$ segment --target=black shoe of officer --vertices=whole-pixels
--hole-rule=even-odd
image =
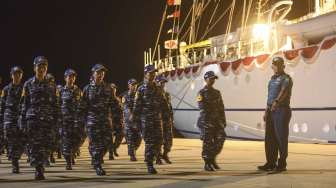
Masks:
[[[41,167],[36,167],[35,176],[35,180],[45,180],[44,172],[43,167],[39,166]]]
[[[169,158],[168,155],[169,154],[165,152],[162,156],[162,159],[168,164],[172,164],[172,163]]]
[[[267,164],[261,165],[263,166],[258,166],[258,169],[262,171],[271,171],[275,169],[277,167],[275,165],[271,165],[266,163]]]
[[[215,171],[211,164],[208,160],[205,161],[204,170],[207,171]]]
[[[217,170],[221,169],[220,168],[220,167],[217,163],[215,159],[212,159],[211,162],[212,167]]]
[[[19,164],[17,160],[13,161],[12,162],[12,173],[17,174],[19,174],[20,170],[19,172]]]
[[[109,160],[114,160],[114,156],[113,153],[110,152],[109,155]]]
[[[130,157],[130,161],[134,161],[133,162],[137,161],[137,159],[135,155],[131,155]]]
[[[157,174],[157,172],[153,165],[147,165],[147,169],[149,174]]]
[[[104,169],[99,165],[97,166],[95,166],[96,173],[98,176],[102,176],[106,175],[106,173]]]
[[[276,166],[275,170],[276,172],[280,172],[287,171],[287,170],[286,166]]]

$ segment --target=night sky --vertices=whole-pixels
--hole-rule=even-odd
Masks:
[[[0,73],[5,82],[9,82],[9,71],[12,66],[17,65],[21,66],[25,71],[24,76],[26,80],[33,75],[32,64],[34,56],[43,55],[49,59],[49,72],[55,74],[58,84],[63,84],[63,73],[66,68],[73,68],[79,73],[78,82],[81,87],[88,82],[91,66],[100,62],[108,67],[107,81],[116,83],[122,90],[126,89],[127,80],[132,77],[141,80],[143,73],[143,52],[150,47],[154,48],[155,40],[159,27],[163,10],[166,2],[165,0],[0,0],[0,21],[1,25],[0,34],[0,48],[1,52]],[[301,1],[295,3],[290,17],[301,16],[309,10]],[[224,33],[225,27],[225,20],[209,35],[212,36]],[[187,13],[186,9],[192,1],[184,0],[185,5],[182,17]],[[169,21],[165,26],[162,40],[169,37],[165,34],[169,26]],[[228,3],[224,3],[220,9],[224,10]]]

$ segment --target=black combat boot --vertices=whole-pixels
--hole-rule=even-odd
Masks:
[[[147,167],[149,175],[150,174],[157,174],[157,172],[153,165],[153,162],[147,162]]]
[[[274,165],[270,164],[267,163],[261,166],[258,166],[258,169],[264,171],[271,171],[275,169],[277,167],[275,166],[277,165],[273,164]]]
[[[162,165],[163,164],[161,158],[161,154],[158,154],[156,158],[156,164],[158,165]]]
[[[44,171],[43,167],[42,166],[38,166],[36,167],[35,176],[35,180],[45,180]]]
[[[50,163],[55,163],[55,159],[53,153],[51,153],[50,156]]]
[[[106,175],[106,174],[105,170],[100,166],[102,165],[97,165],[94,167],[96,171],[96,173],[98,176],[102,176]]]
[[[61,151],[58,151],[57,154],[57,158],[60,159],[62,158],[62,154]]]
[[[217,170],[221,169],[220,168],[216,161],[216,159],[211,159],[210,161],[213,168],[215,168]]]
[[[113,150],[114,155],[117,157],[119,157],[119,153],[118,155],[117,150],[115,147]]]
[[[66,164],[66,170],[72,170],[72,162],[71,158],[73,157],[69,156],[65,156]]]
[[[114,156],[113,152],[109,152],[109,160],[114,160]]]
[[[172,164],[172,163],[169,158],[168,156],[168,152],[164,152],[162,156],[162,159],[168,164]]]
[[[215,171],[212,166],[209,160],[205,160],[204,170],[207,171]]]
[[[12,173],[17,174],[19,174],[19,164],[18,160],[13,160],[12,163]]]
[[[135,155],[131,155],[130,157],[130,161],[134,161],[133,162],[137,161],[137,159]]]

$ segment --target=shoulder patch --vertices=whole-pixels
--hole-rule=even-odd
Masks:
[[[5,95],[4,91],[2,90],[0,90],[1,94],[1,97],[4,97]]]
[[[199,94],[197,97],[197,102],[199,102],[203,100],[203,96]]]
[[[126,101],[125,97],[122,97],[122,103],[125,103]]]

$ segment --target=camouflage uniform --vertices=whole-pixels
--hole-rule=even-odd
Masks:
[[[134,106],[133,117],[132,119],[137,123],[141,125],[141,129],[143,138],[145,143],[145,161],[147,165],[149,173],[157,173],[153,166],[154,157],[158,156],[162,142],[162,129],[161,125],[163,108],[165,106],[163,97],[162,90],[157,87],[154,82],[148,82],[146,79],[143,84],[139,86],[136,93]],[[155,71],[155,68],[152,65],[145,67],[145,74]]]
[[[47,81],[49,82],[51,89],[52,87],[57,97],[56,99],[57,111],[54,112],[57,113],[58,120],[57,118],[53,123],[53,128],[51,131],[52,137],[52,141],[50,153],[50,158],[49,158],[51,163],[55,163],[54,152],[60,153],[61,147],[61,140],[60,133],[59,131],[61,126],[60,111],[58,111],[60,106],[60,99],[59,86],[56,86],[55,78],[52,74],[48,73],[46,76]],[[46,165],[50,165],[49,162],[49,160],[47,160],[46,163]]]
[[[62,122],[61,131],[62,149],[62,153],[67,163],[67,169],[71,169],[72,158],[77,151],[81,141],[81,130],[78,124],[80,100],[81,100],[81,90],[75,84],[72,88],[64,86],[60,89],[61,109],[62,119],[61,117]]]
[[[205,169],[211,171],[213,170],[212,166],[216,168],[219,168],[215,160],[216,156],[221,152],[226,136],[224,128],[226,127],[226,119],[224,109],[224,104],[221,95],[220,91],[213,88],[213,87],[206,86],[200,90],[197,98],[198,104],[200,111],[200,115],[198,120],[197,125],[200,130],[201,134],[201,140],[203,141],[202,152],[202,157],[206,164]],[[213,77],[217,78],[211,70],[205,74],[205,79]]]
[[[54,123],[57,119],[57,112],[56,95],[55,88],[50,85],[47,79],[39,80],[35,77],[33,77],[26,81],[24,85],[21,100],[20,121],[20,125],[28,137],[29,141],[30,157],[30,162],[32,166],[36,167],[37,172],[43,173],[43,168],[44,162],[48,160],[48,156],[49,156],[52,145],[52,134],[49,134],[56,128]],[[34,61],[34,65],[37,66],[37,64],[46,63],[47,60],[43,57],[37,57]]]
[[[115,156],[119,156],[117,152],[117,150],[120,146],[124,136],[123,131],[122,112],[120,100],[117,96],[113,96],[111,112],[112,125],[113,135],[112,139],[114,138],[109,149],[110,158],[113,158],[113,153]]]
[[[164,114],[163,117],[162,125],[163,129],[163,157],[164,159],[168,159],[167,156],[167,155],[171,150],[173,142],[173,134],[172,130],[173,126],[173,111],[171,103],[170,95],[168,92],[164,91],[163,90],[165,98],[165,99],[168,106],[166,109],[168,110],[162,114]],[[169,160],[166,160],[167,163]]]
[[[4,137],[3,122],[3,114],[0,114],[0,164],[1,162],[1,156],[3,152],[4,146]],[[1,86],[2,80],[1,76],[0,79],[0,91],[1,95],[0,96],[4,95],[3,94]]]
[[[83,104],[84,116],[86,120],[86,129],[89,140],[89,151],[91,155],[93,164],[97,172],[97,175],[105,175],[105,171],[103,171],[101,165],[103,162],[103,158],[110,146],[111,142],[111,137],[112,129],[109,122],[109,117],[111,110],[113,107],[113,98],[111,88],[109,84],[103,83],[98,85],[93,81],[85,87],[83,91],[83,96],[82,100]],[[92,72],[103,70],[107,71],[104,66],[98,64],[92,68]]]
[[[134,102],[135,94],[135,92],[128,91],[123,97],[122,99],[123,109],[123,119],[125,127],[126,133],[126,140],[128,147],[128,155],[132,157],[131,158],[132,161],[136,161],[135,154],[136,156],[136,151],[139,147],[141,143],[141,136],[139,124],[137,124],[134,122],[130,121],[130,115],[132,114]],[[129,84],[136,84],[136,80],[131,80],[130,79]]]
[[[4,136],[7,140],[8,152],[8,159],[12,161],[13,173],[19,173],[19,167],[18,160],[20,159],[24,149],[23,144],[23,136],[22,132],[19,128],[18,124],[19,108],[20,100],[23,86],[21,84],[15,85],[11,83],[5,87],[2,94],[0,102],[0,122],[1,125],[3,123],[4,132]],[[22,69],[18,67],[14,67],[11,71],[11,76],[16,72],[23,73]]]

